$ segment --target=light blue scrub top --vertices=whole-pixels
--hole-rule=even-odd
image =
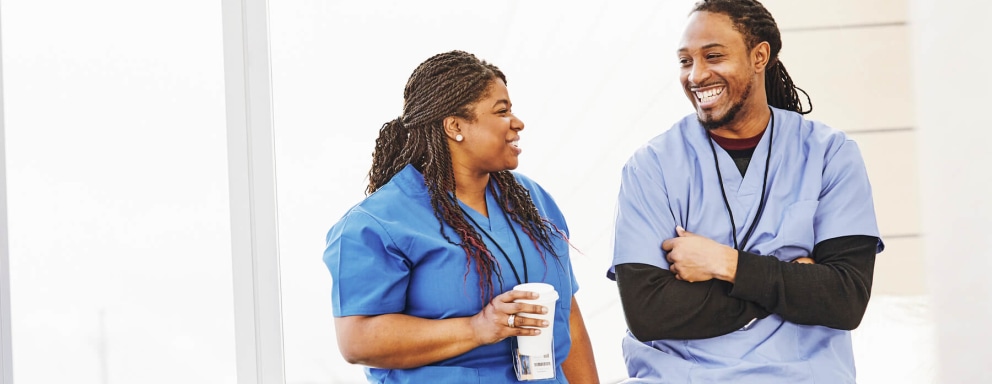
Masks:
[[[483,308],[475,262],[468,264],[463,249],[448,242],[439,232],[440,225],[433,212],[423,176],[413,167],[408,165],[385,185],[349,211],[330,229],[323,258],[332,275],[332,301],[334,317],[399,313],[430,319],[439,319],[474,316]],[[554,323],[555,362],[558,366],[555,380],[534,381],[534,383],[567,383],[560,366],[570,350],[569,320],[572,295],[579,289],[571,267],[567,242],[560,238],[552,238],[559,260],[545,250],[545,261],[521,227],[512,220],[508,223],[495,199],[487,188],[488,218],[463,204],[462,208],[493,237],[508,254],[523,280],[522,259],[509,225],[515,228],[527,259],[530,281],[551,283],[560,295]],[[389,369],[365,368],[370,383],[515,383],[509,338],[498,343],[476,348],[462,355],[415,369]],[[566,223],[555,202],[537,183],[519,174],[515,174],[518,181],[528,190],[539,212],[567,235]],[[511,290],[517,282],[510,267],[496,246],[484,235],[479,233],[502,271],[502,289],[494,275],[496,294]],[[445,224],[444,231],[455,243],[461,240],[450,227]]]
[[[754,254],[774,256],[784,261],[810,255],[815,244],[828,239],[851,235],[879,236],[867,172],[857,144],[840,131],[788,111],[773,109],[775,128],[768,178],[767,201],[761,218],[745,250]],[[821,326],[807,326],[790,323],[773,314],[733,333],[708,339],[638,341],[628,332],[622,344],[631,382],[658,383],[855,383],[855,371],[850,332]],[[635,152],[624,167],[617,209],[613,264],[638,263],[670,268],[660,243],[677,235],[674,227],[680,225],[690,231],[733,247],[731,225],[721,190],[708,135],[695,116],[691,114]],[[770,129],[766,129],[752,156],[743,178],[729,154],[714,144],[739,240],[743,238],[758,209],[769,146]],[[879,240],[878,253],[885,246]]]

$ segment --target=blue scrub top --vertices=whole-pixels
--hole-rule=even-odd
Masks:
[[[773,109],[775,124],[765,209],[745,251],[776,257],[784,261],[810,255],[815,244],[827,239],[852,235],[879,236],[868,177],[859,149],[844,133],[789,111]],[[691,114],[635,152],[624,167],[616,217],[613,264],[638,263],[670,268],[660,243],[675,236],[677,226],[733,247],[731,225],[720,186],[708,135],[695,116]],[[651,383],[725,382],[748,383],[854,383],[855,373],[850,332],[818,326],[792,324],[773,314],[742,330],[709,339],[638,341],[629,332],[622,345],[630,376]],[[754,152],[744,177],[728,153],[715,146],[723,181],[739,239],[743,238],[758,210],[770,141],[767,128]],[[884,246],[880,240],[877,249],[880,253]],[[613,266],[607,274],[613,279]]]
[[[330,229],[323,258],[332,275],[332,304],[335,317],[397,313],[430,319],[441,319],[473,316],[483,308],[475,262],[468,264],[465,252],[441,236],[439,223],[434,214],[423,176],[409,164],[385,185],[349,211]],[[567,356],[570,346],[569,320],[572,296],[578,288],[571,266],[567,241],[560,238],[553,239],[557,259],[546,250],[541,253],[519,225],[505,218],[494,196],[487,187],[488,218],[462,203],[462,207],[505,250],[523,279],[522,258],[526,256],[530,282],[551,283],[560,295],[554,321],[555,360],[558,365],[556,380],[537,381],[541,383],[566,383],[560,365]],[[414,369],[388,369],[366,368],[367,378],[374,383],[517,383],[512,366],[509,338],[498,343],[479,347],[462,355]],[[517,181],[528,190],[539,212],[567,235],[568,230],[562,214],[553,200],[536,182],[516,173]],[[517,283],[510,266],[490,239],[479,233],[502,270],[502,288],[494,275],[495,294],[511,290]],[[449,226],[444,225],[445,234],[456,243],[461,240]],[[525,255],[520,255],[511,225],[520,237]]]

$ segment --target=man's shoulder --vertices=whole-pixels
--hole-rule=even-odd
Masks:
[[[684,152],[693,133],[697,133],[702,132],[702,128],[696,119],[694,114],[689,114],[676,122],[663,132],[653,137],[635,151],[628,162],[647,159],[656,159],[664,157],[680,157]]]
[[[784,136],[797,139],[806,146],[821,147],[827,149],[840,147],[846,142],[851,141],[850,137],[843,131],[816,119],[809,119],[805,116],[796,112],[776,109],[775,114],[776,118],[781,118],[783,122],[779,125],[784,131]]]

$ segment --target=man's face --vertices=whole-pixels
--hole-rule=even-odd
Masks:
[[[734,122],[740,111],[747,106],[752,94],[752,88],[758,79],[743,35],[734,29],[731,19],[727,15],[702,11],[690,15],[688,25],[683,34],[677,54],[681,68],[681,81],[685,93],[695,108],[699,120],[706,129],[715,129]]]

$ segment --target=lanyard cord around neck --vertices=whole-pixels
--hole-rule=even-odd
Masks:
[[[470,220],[475,226],[483,234],[493,243],[494,243],[505,259],[510,266],[516,280],[520,285],[529,281],[528,268],[526,259],[521,242],[512,222],[505,211],[501,208],[500,210],[504,217],[513,234],[521,256],[524,275],[524,279],[522,282],[514,264],[509,257],[507,253],[495,239],[474,220],[459,204],[458,207],[464,216]]]
[[[766,203],[765,198],[771,156],[775,122],[774,112],[769,107],[770,115],[770,121],[769,142],[763,179],[762,190],[758,210],[756,215],[751,225],[745,235],[741,243],[738,242],[735,220],[731,209],[723,181],[719,163],[717,153],[713,144],[713,139],[708,137],[710,146],[712,151],[720,184],[722,195],[730,219],[735,249],[742,252],[754,231],[761,217]]]

